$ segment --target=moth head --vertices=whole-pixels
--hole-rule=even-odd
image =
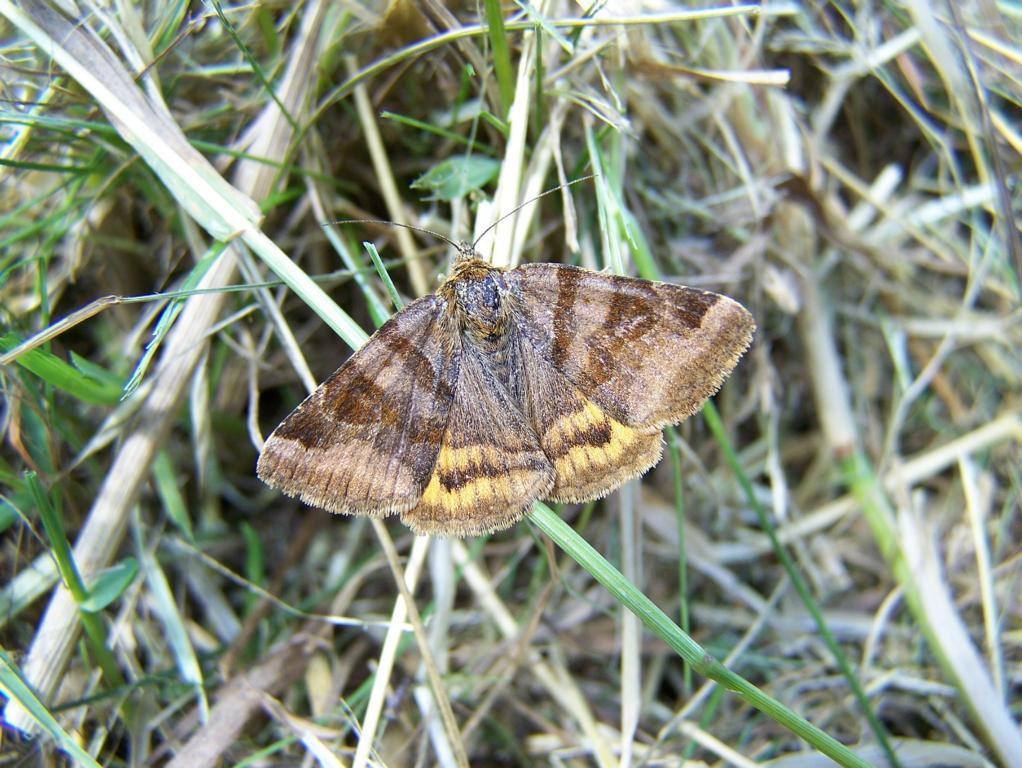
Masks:
[[[461,330],[479,342],[491,342],[504,335],[507,327],[508,313],[507,301],[509,297],[504,278],[504,271],[477,259],[458,261],[451,276],[440,289],[440,293],[452,304]]]

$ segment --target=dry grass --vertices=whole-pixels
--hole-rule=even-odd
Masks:
[[[771,5],[762,10],[606,5],[582,23],[577,6],[332,5],[245,5],[177,14],[176,6],[88,7],[74,25],[37,2],[0,3],[4,21],[0,265],[4,444],[0,452],[2,682],[6,755],[64,752],[77,764],[128,765],[831,765],[826,743],[797,725],[801,716],[861,756],[829,753],[845,765],[949,766],[1018,765],[1022,620],[1020,556],[1020,245],[1016,226],[1022,14],[995,2]],[[707,414],[684,424],[659,468],[599,504],[558,512],[638,588],[563,540],[543,515],[489,540],[426,541],[393,524],[334,518],[271,493],[253,475],[261,438],[394,307],[357,238],[373,238],[405,298],[431,290],[449,255],[404,229],[330,226],[337,218],[388,218],[466,238],[538,192],[595,170],[597,179],[546,197],[501,223],[479,246],[494,262],[561,261],[672,279],[725,292],[749,306],[760,326],[754,346]],[[433,201],[411,182],[468,154],[482,189],[456,180]],[[741,677],[704,663],[702,647]],[[680,627],[642,609],[656,604]]]

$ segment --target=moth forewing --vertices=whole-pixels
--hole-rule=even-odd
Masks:
[[[720,387],[750,343],[755,327],[751,315],[740,304],[722,295],[676,285],[603,274],[564,265],[532,264],[514,270],[523,328],[539,351],[590,399],[629,426],[658,428],[677,423],[692,414]]]
[[[264,444],[257,467],[258,475],[268,484],[311,505],[339,513],[382,516],[404,512],[417,503],[428,480],[438,452],[457,383],[461,341],[443,315],[436,297],[431,295],[411,303],[393,317],[278,426]]]

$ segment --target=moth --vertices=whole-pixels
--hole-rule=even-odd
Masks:
[[[721,386],[751,342],[755,327],[751,314],[736,301],[716,293],[551,263],[526,264],[507,270],[485,263],[465,244],[450,274],[435,293],[412,302],[398,312],[272,432],[259,456],[257,473],[264,482],[313,506],[339,513],[383,517],[397,514],[417,534],[456,536],[482,535],[511,526],[526,514],[534,501],[579,502],[597,499],[654,466],[662,458],[663,428],[688,418]]]

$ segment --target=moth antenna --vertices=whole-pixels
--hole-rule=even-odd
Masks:
[[[386,220],[370,219],[344,219],[331,222],[336,225],[352,223],[368,223],[399,227],[430,235],[450,245],[461,252],[462,249],[461,245],[444,235],[435,231],[403,223]]]
[[[499,218],[490,225],[470,244],[463,242],[457,242],[442,234],[425,228],[394,221],[364,218],[336,220],[330,223],[337,225],[352,223],[368,223],[399,227],[430,235],[446,243],[459,252],[459,258],[470,257],[475,251],[476,244],[500,223],[535,201],[560,190],[594,178],[599,174],[589,174],[589,175],[575,179],[564,184],[559,184],[523,202]]]
[[[543,197],[563,189],[594,178],[599,174],[591,174],[586,176],[575,179],[564,184],[559,184],[523,202],[499,218],[490,225],[475,239],[471,245],[473,251],[480,240],[500,223],[516,213],[528,205]]]

